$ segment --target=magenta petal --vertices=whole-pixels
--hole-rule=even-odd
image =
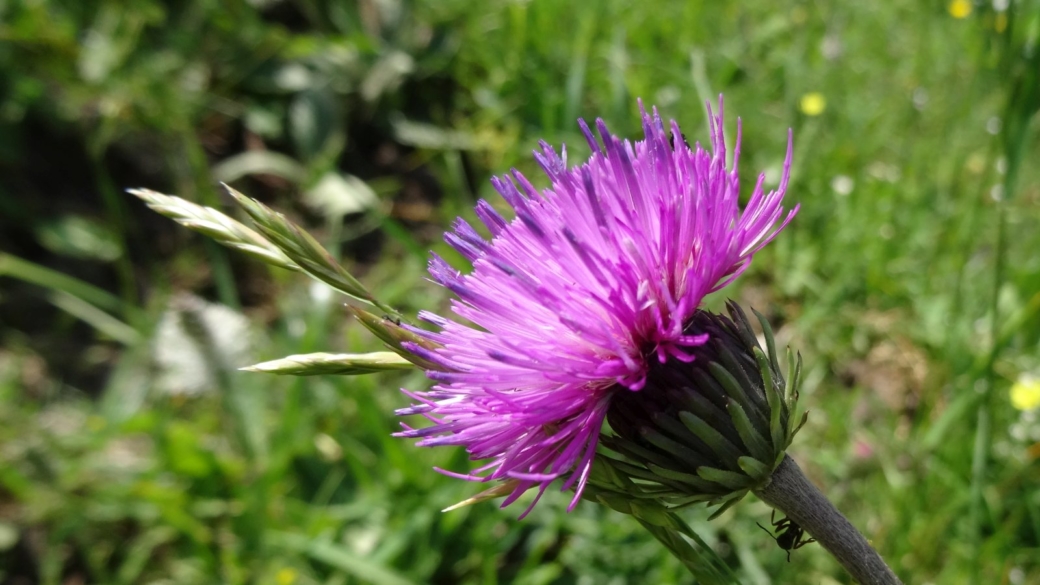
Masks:
[[[535,486],[539,497],[552,481],[563,477],[563,488],[576,490],[569,510],[578,503],[593,463],[601,426],[615,391],[641,391],[651,361],[692,361],[694,348],[708,341],[705,334],[685,328],[706,295],[728,284],[746,269],[752,257],[788,224],[798,207],[785,214],[781,204],[789,181],[792,147],[790,136],[780,186],[767,194],[760,180],[741,209],[737,167],[742,129],[738,120],[732,167],[726,167],[721,95],[716,115],[709,105],[711,150],[687,145],[676,122],[663,123],[655,108],[648,113],[639,102],[645,138],[634,143],[612,135],[603,121],[578,124],[594,153],[584,163],[568,169],[565,148],[559,154],[544,142],[534,156],[551,183],[541,192],[516,170],[491,182],[514,211],[515,219],[506,221],[488,202],[479,201],[475,214],[493,235],[489,242],[461,218],[445,239],[474,265],[465,275],[435,256],[430,259],[430,277],[458,295],[452,304],[455,320],[423,312],[420,317],[441,329],[437,332],[414,331],[439,345],[434,351],[410,344],[406,347],[445,369],[427,374],[438,383],[428,392],[405,392],[416,402],[398,413],[425,415],[434,425],[419,429],[407,428],[396,436],[419,438],[421,445],[462,445],[483,467],[468,474],[441,472],[472,481],[514,479],[517,485],[502,505],[508,505]]]

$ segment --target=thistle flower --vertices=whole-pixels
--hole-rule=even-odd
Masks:
[[[217,210],[146,189],[128,190],[161,214],[273,266],[300,271],[385,314],[382,318],[354,305],[347,309],[393,351],[362,354],[315,353],[291,356],[243,369],[290,375],[338,374],[350,376],[419,366],[438,382],[429,392],[407,392],[417,403],[398,414],[422,414],[435,424],[398,433],[427,445],[463,445],[475,460],[491,460],[471,474],[443,473],[476,481],[494,481],[492,486],[452,508],[507,495],[503,507],[538,485],[538,494],[522,518],[557,477],[575,493],[571,508],[584,496],[634,517],[702,582],[737,582],[730,567],[672,510],[700,501],[719,505],[716,516],[750,491],[783,514],[778,544],[789,551],[804,532],[821,544],[861,583],[901,583],[872,546],[804,475],[785,451],[804,420],[792,425],[801,363],[788,352],[790,382],[782,378],[770,327],[759,314],[767,349],[762,350],[742,310],[731,302],[728,318],[699,309],[702,299],[739,276],[754,255],[788,223],[798,208],[781,217],[791,158],[790,136],[780,187],[766,194],[760,178],[743,211],[738,204],[739,121],[733,167],[726,169],[721,98],[718,117],[710,110],[712,153],[688,144],[674,121],[667,132],[659,116],[642,111],[645,139],[633,144],[610,135],[602,121],[596,121],[603,148],[584,123],[579,123],[594,153],[586,163],[568,170],[565,151],[559,155],[545,143],[536,157],[552,184],[540,194],[518,171],[492,182],[517,214],[508,222],[482,200],[476,211],[493,236],[489,243],[461,218],[446,239],[474,264],[466,276],[434,256],[429,270],[436,280],[457,294],[452,310],[469,324],[423,312],[419,316],[441,328],[435,333],[402,323],[394,309],[367,290],[310,235],[286,217],[224,185],[260,231],[255,231]]]
[[[474,265],[465,275],[435,255],[428,268],[434,280],[457,295],[451,306],[457,321],[422,311],[418,317],[440,328],[435,332],[411,328],[430,343],[404,346],[438,368],[426,370],[436,384],[430,391],[404,391],[417,402],[397,414],[422,414],[434,424],[423,428],[406,427],[398,436],[419,438],[422,446],[461,445],[476,459],[488,461],[470,474],[442,472],[473,481],[506,480],[511,489],[502,506],[509,505],[529,489],[537,488],[539,497],[556,478],[575,493],[569,509],[578,503],[588,482],[605,420],[614,404],[638,404],[656,367],[691,363],[713,334],[694,319],[704,297],[730,283],[746,269],[753,255],[776,236],[798,209],[784,213],[781,203],[788,183],[791,158],[791,134],[779,189],[765,193],[761,176],[742,211],[737,170],[740,139],[740,120],[732,166],[727,169],[721,98],[717,115],[709,108],[711,149],[688,145],[674,120],[666,127],[655,108],[650,115],[641,106],[644,139],[633,143],[611,135],[602,120],[595,122],[602,146],[584,120],[578,123],[594,154],[584,163],[569,169],[565,149],[558,153],[545,142],[534,156],[550,180],[550,187],[539,192],[518,170],[491,182],[517,215],[509,222],[482,200],[475,211],[492,236],[489,242],[461,218],[445,239]]]

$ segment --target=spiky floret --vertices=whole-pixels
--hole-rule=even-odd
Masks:
[[[476,481],[509,479],[514,487],[503,507],[536,485],[540,496],[554,479],[565,477],[562,488],[576,490],[571,509],[578,503],[590,471],[604,418],[616,392],[638,392],[644,387],[651,362],[692,361],[694,348],[706,342],[709,335],[685,327],[706,295],[727,285],[746,269],[752,257],[789,222],[798,208],[785,213],[781,205],[788,182],[791,159],[791,133],[779,188],[765,193],[762,174],[742,211],[739,201],[740,120],[732,166],[727,169],[721,98],[717,115],[709,107],[711,150],[686,144],[674,120],[666,127],[655,109],[649,115],[640,104],[645,138],[634,143],[611,135],[601,119],[595,123],[602,145],[584,121],[578,122],[593,152],[587,162],[568,168],[565,147],[559,154],[545,142],[534,156],[550,180],[550,187],[539,192],[518,170],[491,182],[516,214],[508,221],[482,200],[475,211],[492,236],[489,242],[461,217],[445,239],[474,265],[465,275],[435,255],[429,263],[431,277],[457,295],[451,304],[458,321],[422,311],[420,318],[440,328],[436,333],[414,329],[437,348],[408,345],[409,349],[439,368],[427,370],[436,385],[427,392],[404,391],[417,402],[398,414],[422,414],[434,424],[423,428],[406,428],[399,436],[420,438],[419,446],[460,445],[484,465],[468,474],[445,473]]]

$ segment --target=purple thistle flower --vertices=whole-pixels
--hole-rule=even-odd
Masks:
[[[411,343],[407,349],[442,368],[427,374],[438,383],[428,392],[404,391],[417,402],[397,414],[422,414],[435,424],[418,430],[407,426],[398,436],[421,438],[420,446],[462,445],[474,460],[489,460],[470,474],[442,473],[474,481],[512,480],[514,488],[502,505],[507,506],[536,485],[539,495],[521,517],[527,514],[554,479],[564,478],[562,489],[576,490],[568,511],[578,503],[590,474],[603,422],[615,394],[642,390],[652,361],[693,361],[693,349],[707,342],[708,334],[686,329],[704,296],[729,284],[746,269],[754,253],[771,241],[796,213],[797,206],[785,215],[781,204],[788,183],[791,160],[791,133],[779,189],[765,193],[761,174],[744,210],[740,209],[737,167],[740,139],[740,119],[732,168],[727,169],[721,96],[718,116],[708,107],[711,129],[711,151],[686,144],[674,120],[667,129],[655,109],[649,115],[640,103],[645,139],[634,143],[612,136],[601,119],[595,122],[603,147],[583,120],[578,122],[593,152],[587,162],[568,169],[565,148],[559,154],[544,141],[534,156],[552,183],[540,193],[518,170],[491,182],[515,211],[516,218],[508,222],[482,199],[475,212],[493,236],[489,242],[461,217],[445,239],[474,265],[469,274],[462,274],[435,254],[428,267],[433,280],[457,294],[451,309],[464,323],[421,311],[420,318],[441,328],[438,332],[411,329],[438,346],[432,350]]]

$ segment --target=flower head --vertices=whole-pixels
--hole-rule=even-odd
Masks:
[[[791,158],[791,134],[779,189],[765,193],[761,176],[742,211],[737,170],[740,139],[740,120],[732,166],[727,169],[721,98],[717,115],[710,110],[711,149],[688,145],[674,120],[666,127],[655,108],[651,115],[641,108],[645,139],[633,143],[611,135],[602,120],[595,122],[602,146],[584,120],[578,122],[594,154],[585,163],[568,168],[565,148],[559,154],[544,141],[535,157],[551,184],[539,192],[518,170],[491,182],[516,213],[514,220],[505,219],[483,200],[475,211],[492,236],[489,242],[462,218],[445,239],[474,265],[465,275],[435,255],[429,263],[433,279],[457,295],[451,306],[459,321],[422,311],[420,318],[437,326],[439,331],[412,330],[432,343],[408,345],[411,351],[438,366],[427,373],[437,384],[427,392],[405,392],[417,402],[398,414],[422,414],[434,423],[424,428],[406,428],[399,436],[420,438],[420,446],[462,445],[475,460],[488,460],[481,468],[459,477],[476,481],[507,480],[513,488],[503,507],[536,486],[540,495],[556,478],[564,478],[563,489],[575,489],[574,508],[588,480],[605,417],[616,396],[643,391],[653,364],[688,363],[710,334],[688,326],[705,296],[727,285],[746,269],[754,253],[768,243],[791,219],[797,208],[785,213],[781,205],[788,181]]]

